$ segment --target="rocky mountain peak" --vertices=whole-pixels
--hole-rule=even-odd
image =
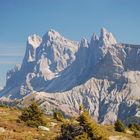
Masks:
[[[93,47],[97,47],[98,46],[99,38],[95,32],[94,32],[91,38],[90,43],[90,47],[93,46]]]
[[[101,45],[107,46],[112,45],[117,43],[117,42],[113,35],[111,34],[113,33],[108,32],[107,29],[103,28],[101,28],[100,36],[99,40],[100,40]]]
[[[83,47],[89,48],[88,47],[88,40],[86,38],[82,38],[80,42],[80,46]]]
[[[32,46],[33,48],[37,48],[41,43],[42,42],[42,38],[39,36],[35,34],[31,35],[30,35],[27,40],[27,44]]]
[[[47,32],[43,37],[43,41],[52,41],[58,39],[63,38],[63,36],[61,36],[59,32],[58,32],[53,29],[48,30]]]
[[[91,39],[92,40],[96,41],[100,39],[99,38],[95,32],[94,32]]]
[[[92,36],[89,44],[86,38],[82,38],[80,42],[72,41],[63,37],[57,32],[51,29],[42,38],[34,34],[28,38],[25,56],[20,69],[14,69],[7,74],[7,83],[3,90],[0,93],[0,99],[6,97],[12,99],[18,98],[19,99],[23,98],[23,102],[30,99],[32,92],[36,98],[40,103],[42,108],[48,113],[57,108],[69,115],[73,114],[77,114],[79,108],[79,104],[83,104],[92,116],[98,121],[102,123],[113,123],[118,117],[123,120],[136,114],[137,110],[137,105],[136,101],[140,98],[139,94],[140,88],[140,46],[125,44],[121,44],[117,43],[113,35],[104,28],[102,28],[99,39],[95,32]]]
[[[106,28],[102,27],[100,32],[100,36],[103,37],[105,37],[107,33],[108,34],[109,33]]]
[[[24,59],[24,63],[28,62],[32,62],[35,61],[36,57],[36,50],[40,45],[42,41],[42,38],[39,36],[35,34],[31,35],[27,38],[26,52],[25,53]]]

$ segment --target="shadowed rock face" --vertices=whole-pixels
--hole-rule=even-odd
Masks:
[[[40,101],[40,104],[46,113],[51,113],[56,108],[60,109],[68,115],[74,115],[78,114],[79,104],[84,104],[85,107],[98,122],[105,123],[113,123],[118,117],[124,120],[128,117],[133,116],[137,114],[137,108],[140,98],[139,90],[140,92],[140,46],[120,43],[118,43],[111,33],[106,30],[107,29],[101,28],[100,38],[94,33],[89,43],[84,37],[80,42],[72,41],[63,37],[57,32],[51,29],[42,38],[36,35],[28,37],[25,55],[20,69],[15,67],[15,68],[7,73],[7,82],[5,88],[0,93],[1,100],[7,97],[12,99],[19,98],[24,98],[20,105],[26,105],[32,97]]]

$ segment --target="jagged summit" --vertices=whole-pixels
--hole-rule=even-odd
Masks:
[[[117,43],[117,42],[113,35],[111,34],[113,33],[108,32],[107,29],[103,28],[101,28],[100,36],[100,40],[103,44],[104,45],[112,45]]]
[[[87,39],[83,37],[80,42],[80,46],[83,47],[87,47],[88,49],[88,40]]]
[[[24,58],[23,63],[31,62],[35,61],[36,57],[36,50],[40,45],[42,41],[42,39],[39,35],[33,34],[34,35],[30,35],[27,40],[26,50]]]
[[[106,34],[108,34],[109,33],[106,28],[102,27],[100,33],[100,37],[102,37],[102,38],[106,36]]]
[[[61,39],[65,38],[58,32],[53,29],[48,30],[47,32],[43,37],[43,41],[49,40],[50,41]]]
[[[117,42],[113,35],[104,28],[101,28],[100,38],[94,33],[91,38],[90,42],[84,38],[79,42],[74,41],[67,39],[53,29],[49,30],[42,38],[35,34],[28,37],[25,55],[20,69],[16,69],[10,70],[7,74],[7,80],[6,85],[3,90],[0,91],[0,98],[3,99],[6,97],[12,99],[23,99],[20,105],[33,98],[38,99],[41,106],[47,113],[57,108],[66,113],[66,115],[77,114],[79,108],[79,104],[83,104],[92,116],[98,121],[102,123],[113,123],[118,117],[124,121],[129,116],[134,116],[137,112],[137,106],[140,99],[139,90],[140,92],[140,46],[118,43]]]
[[[94,32],[92,36],[91,40],[95,41],[99,40],[99,38],[95,32]]]
[[[98,35],[94,32],[91,38],[90,43],[90,48],[91,46],[94,47],[98,47],[99,39]]]
[[[27,44],[31,45],[32,47],[36,48],[41,44],[42,40],[42,39],[39,35],[33,34],[34,35],[30,35],[27,40]]]
[[[47,34],[49,34],[47,35],[54,38],[59,37],[61,36],[59,32],[58,32],[53,29],[49,29],[51,30],[48,30]]]

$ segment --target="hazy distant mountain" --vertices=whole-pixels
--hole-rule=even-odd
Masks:
[[[4,87],[0,87],[0,90],[4,89],[2,88]]]
[[[139,105],[140,97],[140,46],[122,43],[118,43],[111,33],[102,28],[99,38],[94,32],[89,43],[84,37],[80,42],[72,41],[63,37],[57,32],[53,30],[49,30],[42,38],[35,34],[28,37],[25,55],[22,63],[21,68],[17,67],[7,72],[7,80],[5,88],[0,93],[1,100],[5,97],[12,99],[19,98],[23,98],[21,104],[25,105],[30,99],[35,98],[40,102],[40,106],[48,113],[49,113],[56,108],[61,109],[67,115],[76,115],[78,112],[79,104],[83,104],[90,113],[98,122],[107,123],[111,123],[115,121],[117,117],[121,118],[123,121],[127,118],[138,114],[137,106]]]

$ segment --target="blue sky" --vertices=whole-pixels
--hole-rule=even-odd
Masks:
[[[140,0],[0,0],[0,86],[3,86],[5,83],[5,75],[7,70],[13,67],[16,63],[20,64],[23,58],[26,46],[26,40],[29,34],[38,33],[41,37],[48,29],[52,28],[56,30],[62,34],[66,37],[75,40],[80,40],[83,36],[89,39],[93,32],[97,32],[99,34],[101,27],[105,27],[114,34],[118,42],[124,42],[129,43],[140,44]]]

